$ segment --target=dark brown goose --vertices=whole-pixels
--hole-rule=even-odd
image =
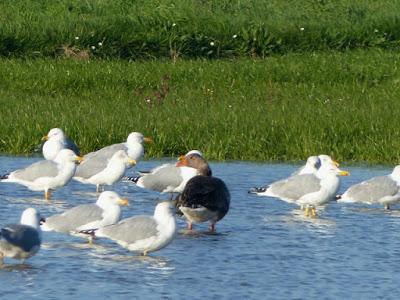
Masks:
[[[188,229],[192,230],[192,223],[210,222],[210,231],[215,231],[215,224],[227,214],[230,204],[230,194],[224,182],[220,179],[212,176],[211,170],[206,160],[197,154],[192,154],[185,157],[176,165],[181,166],[186,166],[196,168],[199,174],[188,181],[182,193],[176,198],[175,203],[177,210],[177,214],[184,215],[188,223]]]

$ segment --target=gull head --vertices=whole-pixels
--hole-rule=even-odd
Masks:
[[[55,159],[53,160],[57,163],[59,163],[72,162],[78,164],[83,161],[83,158],[79,156],[76,155],[72,150],[68,149],[62,149],[57,155]]]
[[[63,131],[59,128],[52,128],[48,133],[48,134],[41,139],[44,141],[50,140],[53,141],[64,141],[65,139],[65,135]]]
[[[138,132],[133,132],[129,134],[127,140],[127,144],[129,144],[130,145],[140,143],[138,144],[143,144],[144,142],[153,143],[153,140],[149,137],[144,137],[144,135],[142,133]]]
[[[127,166],[125,167],[130,167],[136,165],[136,161],[135,160],[130,158],[124,150],[120,150],[116,152],[115,152],[111,159],[110,158],[110,163],[118,162],[122,162]]]
[[[100,194],[98,199],[96,202],[97,205],[103,208],[105,207],[112,206],[120,205],[121,206],[127,206],[129,205],[129,201],[125,198],[121,198],[116,192],[110,191],[105,191]]]
[[[36,209],[32,208],[28,208],[24,210],[21,216],[20,223],[21,224],[33,227],[37,229],[40,228],[40,215]]]

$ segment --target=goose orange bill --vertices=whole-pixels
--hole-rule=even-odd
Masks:
[[[186,157],[184,156],[180,156],[178,160],[179,160],[176,164],[177,167],[186,166],[188,165],[188,162]]]

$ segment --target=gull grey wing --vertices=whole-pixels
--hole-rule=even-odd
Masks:
[[[2,238],[12,245],[20,247],[24,251],[29,252],[32,248],[41,244],[40,236],[37,230],[32,227],[24,225],[18,224],[11,224],[1,229],[1,238]]]
[[[77,168],[75,175],[75,177],[79,177],[87,179],[91,177],[105,169],[107,165],[109,160],[116,151],[121,150],[126,150],[124,143],[119,143],[121,144],[116,144],[105,147],[97,151],[88,154],[84,156],[84,160]]]
[[[165,190],[168,186],[176,187],[180,185],[183,179],[180,172],[179,168],[172,164],[168,164],[158,168],[154,170],[149,173],[142,176],[139,180],[139,185],[145,188],[161,192]]]
[[[104,227],[101,229],[102,233],[113,240],[119,241],[123,241],[129,244],[134,243],[134,242],[155,236],[158,234],[156,221],[152,217],[148,216],[136,216],[123,220],[117,224]]]
[[[352,198],[356,201],[368,202],[372,203],[377,201],[383,197],[388,196],[393,196],[399,192],[399,188],[394,180],[393,180],[388,176],[379,176],[355,185],[349,188],[347,195]]]
[[[11,174],[16,178],[27,181],[33,181],[41,177],[53,177],[57,176],[58,172],[57,164],[55,162],[47,160],[44,160],[37,162],[23,169],[20,169],[13,172]]]
[[[102,215],[103,211],[100,207],[94,204],[83,204],[85,205],[80,205],[68,210],[61,214],[52,216],[46,219],[46,224],[51,228],[56,231],[63,232],[69,232],[83,225],[102,219]]]
[[[288,179],[279,181],[271,184],[270,188],[272,192],[280,197],[285,198],[296,200],[304,195],[309,193],[316,192],[320,189],[320,181],[315,175],[311,174],[306,174],[302,175],[297,175],[289,177]]]

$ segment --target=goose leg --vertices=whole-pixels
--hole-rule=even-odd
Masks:
[[[188,222],[187,224],[187,228],[188,230],[192,230],[193,228],[193,226],[191,222]]]

